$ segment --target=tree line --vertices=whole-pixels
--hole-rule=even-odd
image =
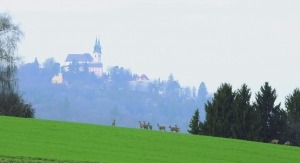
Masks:
[[[221,84],[221,85],[214,94],[212,101],[207,101],[205,105],[206,118],[204,122],[199,121],[199,111],[197,108],[191,120],[188,132],[192,134],[196,134],[230,138],[264,142],[270,142],[274,139],[278,139],[280,144],[289,141],[294,145],[300,146],[300,91],[297,87],[293,92],[293,93],[287,96],[285,103],[286,110],[282,109],[281,104],[275,104],[276,98],[277,98],[276,89],[271,87],[267,81],[256,94],[254,103],[250,103],[251,95],[251,91],[246,84],[243,84],[240,89],[233,91],[231,85],[227,83]]]

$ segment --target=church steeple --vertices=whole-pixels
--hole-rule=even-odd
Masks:
[[[102,54],[100,53],[102,53],[101,50],[100,40],[96,37],[96,39],[94,47],[94,53]]]

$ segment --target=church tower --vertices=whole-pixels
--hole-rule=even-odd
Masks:
[[[100,41],[97,37],[96,39],[94,47],[93,56],[93,62],[96,63],[101,63],[101,53],[102,55]]]

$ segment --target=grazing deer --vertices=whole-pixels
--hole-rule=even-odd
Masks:
[[[112,124],[112,126],[115,126],[116,125],[116,121],[117,120],[113,119]]]
[[[287,141],[283,144],[287,145],[291,145],[291,142],[289,141]]]
[[[148,125],[147,125],[150,130],[152,130],[152,126],[148,121]]]
[[[148,129],[149,126],[144,122],[146,121],[143,121],[143,127],[144,129]]]
[[[163,131],[161,130],[166,131],[165,128],[165,126],[161,126],[158,124],[157,124],[160,131]]]
[[[278,139],[274,139],[270,142],[273,144],[278,144],[279,140]]]
[[[178,125],[175,125],[175,126],[177,134],[179,131],[180,133],[180,128],[176,126]]]
[[[144,127],[144,125],[140,122],[142,121],[139,121],[140,129],[143,129]]]
[[[176,127],[172,127],[171,124],[169,127],[171,132],[175,131],[176,133]]]

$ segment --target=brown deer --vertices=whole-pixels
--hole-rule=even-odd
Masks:
[[[158,123],[157,125],[160,131],[166,131],[165,128],[165,126],[160,126]]]
[[[148,126],[149,124],[150,123],[146,124],[145,121],[143,121],[143,125],[144,129],[148,129],[150,127]]]
[[[115,126],[116,125],[116,121],[117,120],[113,119],[112,124],[112,126]]]
[[[180,128],[176,126],[178,125],[175,125],[175,126],[177,134],[179,131],[180,133]]]
[[[176,127],[172,127],[171,124],[169,127],[171,132],[175,131],[176,133],[177,128]]]
[[[148,121],[148,126],[147,124],[148,128],[148,129],[152,130],[152,126]]]
[[[141,123],[141,121],[139,121],[140,129],[143,129],[144,128],[144,124]]]

